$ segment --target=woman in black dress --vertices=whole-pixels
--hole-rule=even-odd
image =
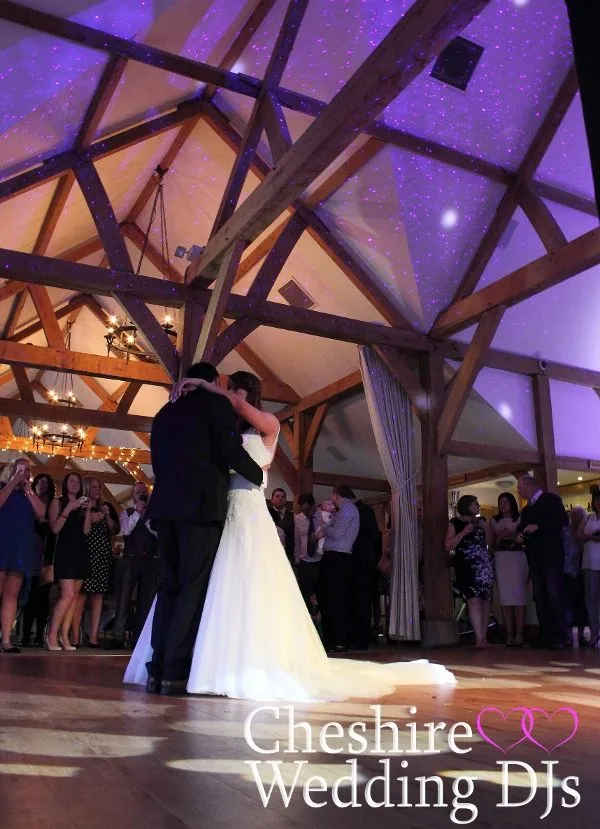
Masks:
[[[452,564],[455,570],[456,582],[457,587],[467,601],[469,616],[475,635],[477,648],[487,648],[487,628],[491,606],[494,575],[488,546],[491,540],[488,526],[484,518],[479,517],[479,504],[476,497],[471,495],[464,495],[459,500],[457,506],[458,517],[452,519],[448,525],[445,541],[445,549],[454,555]]]
[[[87,540],[90,551],[88,569],[82,592],[77,598],[72,624],[72,643],[78,646],[80,639],[82,618],[88,595],[91,602],[91,618],[89,634],[89,646],[93,648],[99,647],[98,639],[104,595],[111,593],[113,586],[113,566],[112,537],[119,531],[119,520],[114,508],[102,500],[102,483],[94,476],[84,479],[84,492],[90,502],[91,525]]]
[[[83,494],[83,484],[81,476],[75,473],[69,473],[63,480],[61,497],[52,502],[49,512],[50,529],[57,534],[54,563],[54,575],[60,589],[60,598],[55,607],[50,622],[47,641],[48,650],[54,651],[65,650],[76,650],[68,638],[76,600],[88,571],[89,559],[89,549],[86,537],[90,531],[91,524],[90,501]]]
[[[23,611],[22,646],[28,647],[30,643],[32,627],[35,620],[35,645],[41,647],[43,643],[43,636],[49,614],[49,598],[53,580],[52,565],[54,557],[54,549],[55,537],[50,528],[48,518],[49,508],[54,499],[55,493],[55,483],[48,474],[40,473],[33,479],[32,488],[45,507],[44,517],[35,521],[35,534],[36,556],[28,601]]]

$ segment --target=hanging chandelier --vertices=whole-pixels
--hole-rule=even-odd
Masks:
[[[114,354],[128,361],[131,356],[143,361],[157,363],[158,359],[154,353],[143,348],[138,341],[138,329],[134,322],[128,319],[123,320],[112,314],[108,319],[105,337],[107,344],[108,355]],[[168,239],[166,213],[164,195],[164,177],[168,170],[157,166],[153,175],[157,185],[149,220],[140,253],[140,257],[136,271],[136,275],[140,275],[142,263],[144,259],[149,242],[151,229],[158,214],[161,240],[161,265],[160,270],[166,280],[172,280]],[[175,327],[173,317],[166,308],[160,325],[167,335],[173,339],[177,340],[177,331]]]
[[[87,434],[82,427],[72,427],[65,423],[45,423],[41,425],[35,424],[31,427],[31,439],[35,451],[51,452],[60,447],[67,447],[72,451],[81,450]],[[71,374],[57,372],[53,386],[47,393],[47,401],[58,408],[63,407],[70,409],[78,405],[73,386],[73,378]],[[71,350],[72,321],[68,321],[65,340],[67,351]]]

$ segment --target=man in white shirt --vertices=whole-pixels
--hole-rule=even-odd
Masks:
[[[113,641],[110,646],[117,648],[123,647],[130,609],[131,597],[137,584],[136,612],[132,625],[134,643],[140,633],[156,592],[157,574],[157,543],[156,534],[152,529],[149,521],[144,520],[148,499],[148,489],[145,483],[137,482],[133,488],[133,498],[134,506],[124,510],[120,516],[120,531],[124,539],[124,551],[121,563],[120,583],[117,600],[117,610],[112,635]]]
[[[311,493],[304,493],[299,496],[299,505],[300,513],[295,516],[295,543],[294,558],[296,566],[298,583],[304,599],[310,612],[315,608],[317,584],[322,553],[316,534],[317,530],[323,523],[321,511],[316,507],[314,498]]]

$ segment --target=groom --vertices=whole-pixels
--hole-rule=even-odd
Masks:
[[[233,469],[257,486],[263,482],[263,471],[244,450],[233,408],[225,397],[198,388],[163,407],[154,418],[151,434],[151,456],[155,479],[154,490],[146,514],[157,531],[161,577],[152,630],[153,657],[148,666],[147,692],[169,694],[185,693],[196,637],[206,596],[210,574],[218,547],[226,514],[229,470]],[[200,362],[189,367],[185,375],[217,384],[219,374],[210,363]]]

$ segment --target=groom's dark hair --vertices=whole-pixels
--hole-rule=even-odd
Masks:
[[[205,380],[206,382],[213,383],[219,376],[216,368],[211,364],[207,362],[198,362],[189,366],[185,373],[185,377]]]

